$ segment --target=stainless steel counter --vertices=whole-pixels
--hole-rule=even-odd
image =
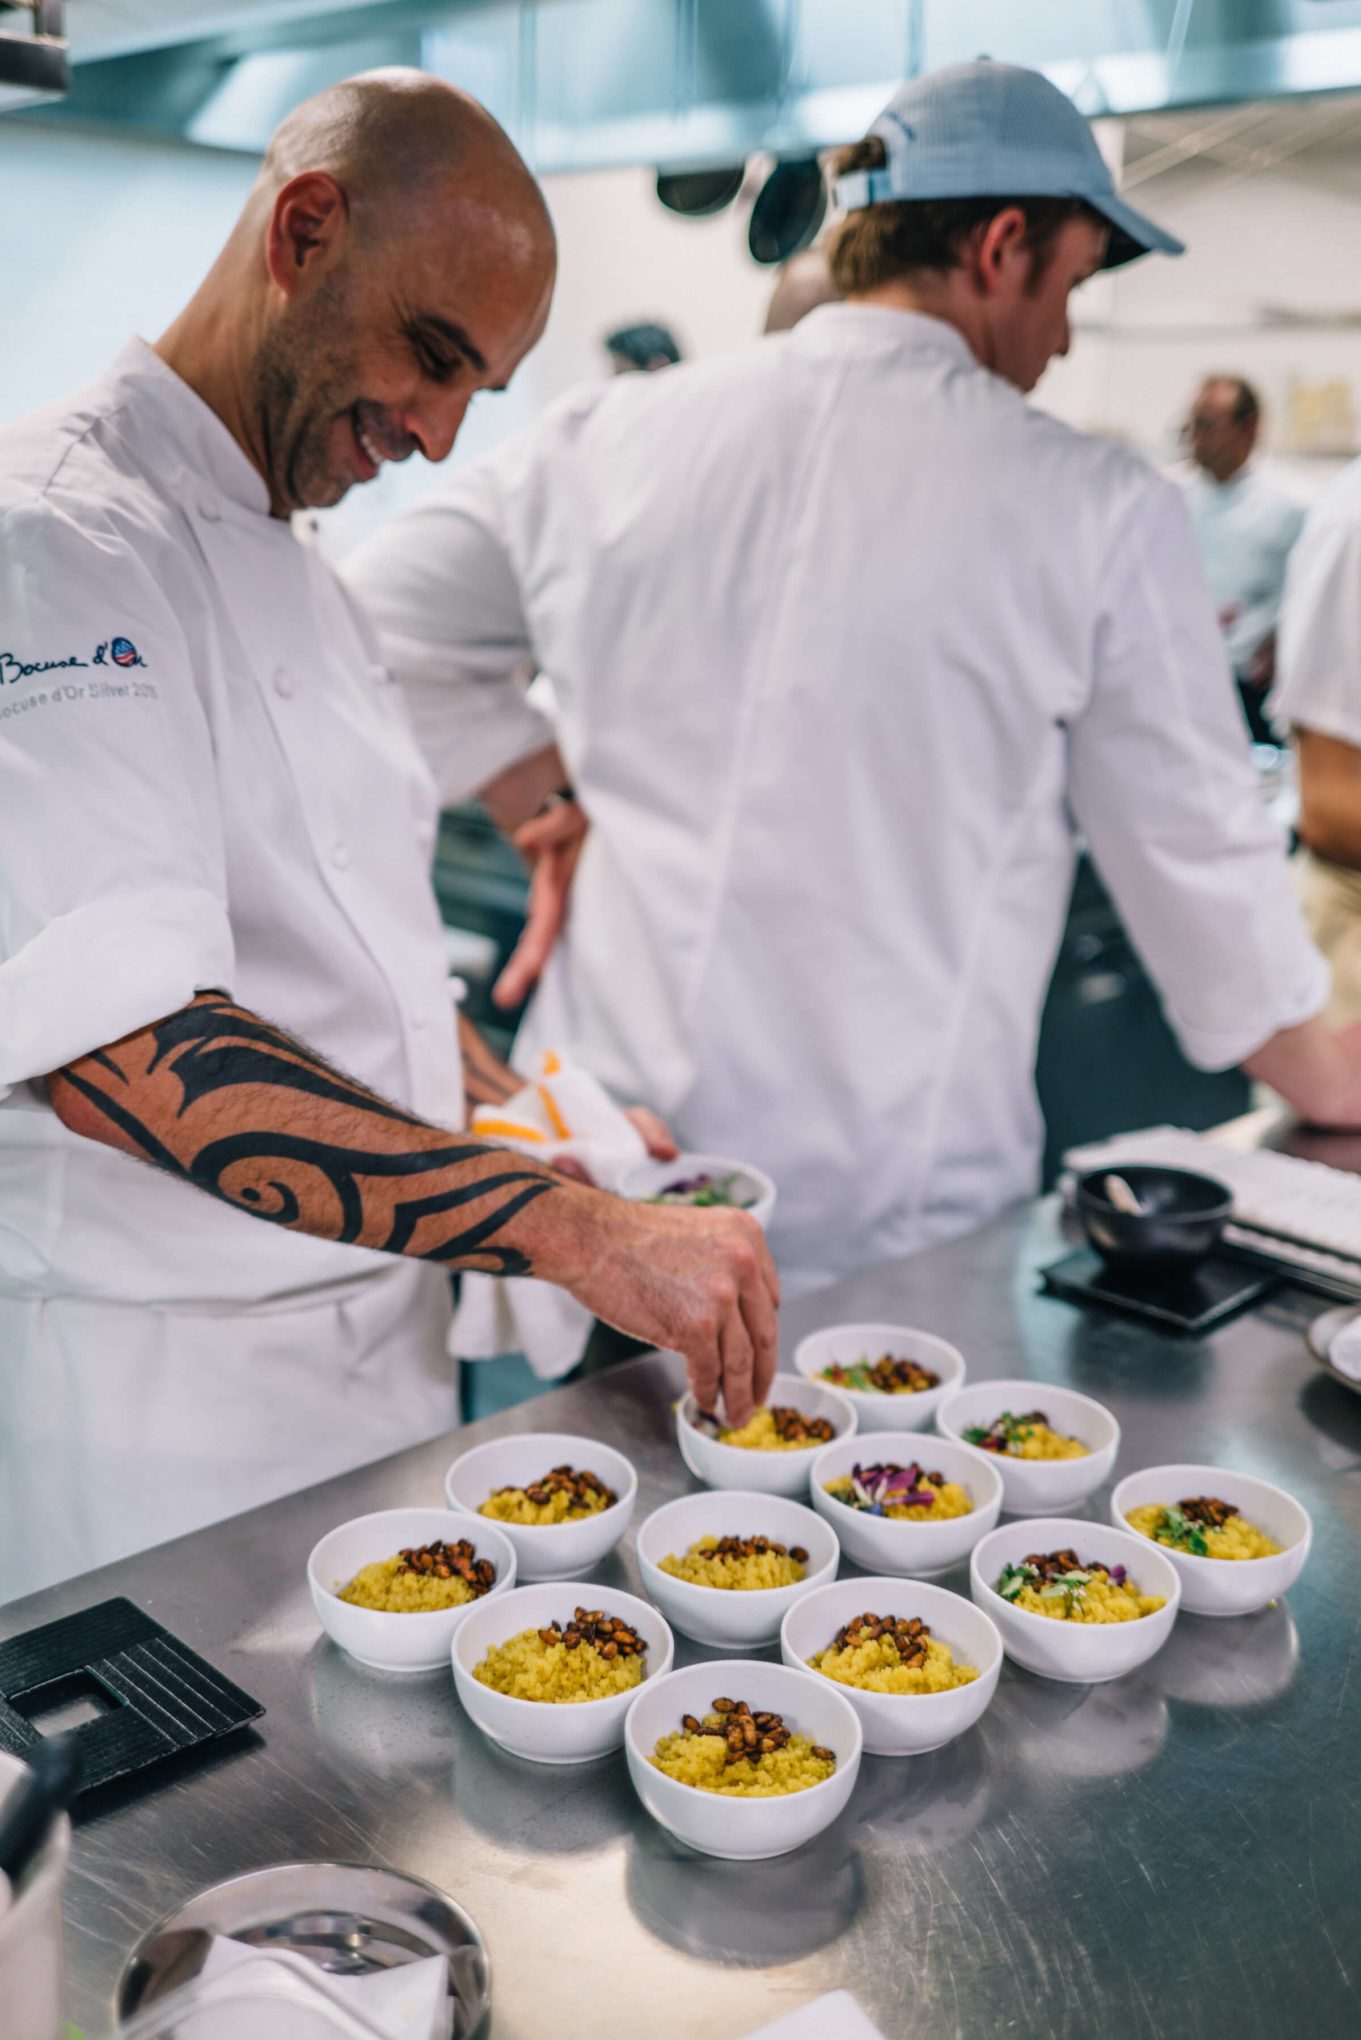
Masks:
[[[548,2030],[599,2040],[730,2040],[827,1989],[850,1986],[891,2040],[1008,2034],[1023,2040],[1275,2040],[1307,2030],[1317,2040],[1361,2031],[1361,1402],[1307,1361],[1301,1330],[1319,1303],[1293,1293],[1203,1342],[1183,1343],[1034,1294],[1033,1268],[1060,1246],[1051,1209],[1040,1206],[969,1239],[844,1284],[785,1313],[786,1348],[815,1325],[853,1317],[907,1319],[960,1344],[975,1378],[1017,1373],[1078,1388],[1111,1405],[1125,1430],[1118,1472],[1159,1460],[1220,1460],[1284,1483],[1314,1512],[1316,1547],[1289,1604],[1238,1622],[1181,1617],[1168,1646],[1145,1672],[1096,1689],[1053,1685],[1008,1667],[981,1726],[945,1751],[912,1761],[867,1758],[847,1813],[821,1840],[788,1859],[748,1867],[699,1859],[672,1844],[636,1807],[621,1759],[551,1772],[500,1755],[464,1720],[446,1674],[404,1679],[363,1672],[320,1635],[303,1570],[312,1541],[335,1522],[381,1506],[439,1500],[450,1441],[431,1444],[3,1610],[4,1636],[115,1593],[128,1594],[268,1705],[262,1733],[102,1809],[79,1827],[68,1903],[73,2018],[99,2032],[124,1954],[147,1925],[205,1883],[286,1857],[376,1860],[423,1874],[463,1901],[485,1931],[494,1959],[494,2040],[538,2040]],[[673,1447],[668,1413],[679,1370],[650,1358],[472,1428],[463,1441],[520,1427],[591,1432],[628,1452],[640,1472],[639,1516],[691,1484]],[[631,1541],[600,1575],[637,1589]],[[678,1640],[682,1664],[707,1654]]]

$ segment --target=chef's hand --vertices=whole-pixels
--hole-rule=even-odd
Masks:
[[[779,1282],[761,1227],[748,1213],[726,1209],[702,1210],[650,1205],[612,1199],[611,1223],[602,1226],[595,1211],[590,1256],[558,1277],[593,1314],[625,1333],[654,1346],[680,1352],[686,1360],[690,1386],[702,1411],[712,1412],[721,1396],[729,1422],[740,1427],[768,1392],[777,1366]]]
[[[525,929],[491,993],[497,1007],[511,1008],[519,1004],[537,981],[564,925],[572,880],[589,824],[577,801],[565,799],[516,830],[511,840],[532,867]]]
[[[1245,676],[1252,686],[1265,690],[1273,684],[1275,676],[1277,639],[1274,630],[1263,640],[1250,659]]]

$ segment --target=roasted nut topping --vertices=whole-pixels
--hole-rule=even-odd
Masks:
[[[922,1392],[939,1386],[940,1376],[908,1358],[885,1353],[872,1362],[864,1358],[850,1364],[833,1362],[821,1371],[821,1377],[836,1386],[846,1386],[859,1391],[898,1393],[905,1391]]]
[[[575,1505],[602,1496],[605,1507],[613,1506],[618,1498],[616,1493],[605,1485],[594,1473],[587,1470],[575,1470],[569,1465],[562,1465],[554,1468],[540,1480],[519,1486],[506,1486],[492,1491],[495,1495],[523,1492],[528,1500],[536,1506],[546,1505],[554,1493],[566,1491]]]
[[[731,1559],[738,1560],[762,1555],[786,1556],[801,1564],[807,1564],[809,1554],[805,1548],[800,1546],[787,1547],[777,1541],[761,1535],[744,1538],[725,1536],[704,1547],[704,1558]]]
[[[459,1539],[453,1547],[439,1539],[425,1546],[402,1549],[399,1554],[402,1571],[440,1578],[458,1577],[464,1580],[476,1597],[486,1594],[495,1583],[495,1569],[490,1561],[477,1558],[474,1546],[468,1539]]]
[[[810,1416],[791,1406],[769,1405],[769,1411],[778,1436],[783,1440],[796,1443],[831,1442],[836,1434],[833,1424],[828,1418]]]
[[[1185,1517],[1194,1522],[1213,1528],[1220,1528],[1237,1512],[1233,1505],[1215,1497],[1198,1497],[1181,1500],[1178,1505]]]
[[[792,1737],[779,1713],[767,1711],[754,1712],[745,1701],[719,1697],[711,1703],[713,1712],[721,1718],[720,1724],[706,1723],[689,1714],[682,1716],[682,1728],[687,1734],[719,1737],[725,1741],[728,1764],[745,1758],[755,1763],[763,1756],[785,1747]],[[813,1754],[827,1761],[836,1761],[830,1751],[818,1749]]]
[[[644,1655],[646,1648],[644,1641],[634,1629],[620,1619],[599,1611],[576,1607],[571,1624],[565,1628],[556,1620],[538,1631],[539,1638],[546,1645],[562,1642],[570,1651],[584,1643],[594,1647],[603,1659]]]
[[[880,1616],[867,1612],[852,1618],[837,1634],[832,1647],[839,1650],[881,1640],[896,1646],[902,1662],[909,1667],[924,1665],[927,1657],[926,1643],[931,1634],[929,1627],[919,1618]]]

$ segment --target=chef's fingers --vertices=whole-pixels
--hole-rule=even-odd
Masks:
[[[640,1133],[652,1158],[667,1161],[675,1160],[680,1150],[669,1129],[659,1116],[643,1105],[626,1108],[625,1115]]]
[[[764,1403],[777,1370],[779,1346],[777,1308],[758,1264],[742,1287],[741,1306],[744,1325],[753,1350],[752,1393],[756,1404]]]
[[[594,1179],[588,1170],[580,1160],[571,1156],[560,1156],[551,1162],[550,1166],[557,1174],[590,1187],[595,1187]]]
[[[687,1379],[698,1408],[707,1415],[714,1415],[722,1385],[722,1368],[719,1346],[716,1340],[687,1352]]]
[[[535,864],[530,887],[525,928],[516,947],[494,987],[492,997],[497,1007],[510,1008],[518,1004],[536,983],[560,934],[566,915],[573,866],[557,853],[544,853]]]
[[[590,827],[583,811],[576,802],[562,802],[524,824],[512,834],[511,841],[530,862],[547,850],[580,845]]]
[[[739,1299],[735,1299],[734,1306],[724,1318],[720,1331],[723,1403],[729,1424],[738,1429],[747,1422],[754,1410],[753,1381],[755,1355],[751,1338],[747,1329]]]

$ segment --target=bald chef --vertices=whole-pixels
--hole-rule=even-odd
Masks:
[[[277,133],[239,223],[199,292],[154,348],[135,340],[93,386],[0,434],[0,1592],[3,1600],[436,1433],[456,1420],[446,1270],[531,1274],[561,1285],[607,1321],[686,1355],[700,1398],[744,1416],[774,1370],[776,1281],[759,1229],[747,1216],[628,1205],[462,1134],[465,1084],[428,869],[438,808],[399,699],[339,583],[290,530],[291,511],[334,503],[387,459],[446,456],[474,392],[503,385],[544,327],[555,268],[552,232],[538,190],[504,134],[474,101],[416,72],[354,79],[300,108]],[[492,786],[511,825],[542,802],[557,761],[495,728],[467,733],[467,787]],[[480,1096],[516,1082],[475,1042],[465,1081]]]

